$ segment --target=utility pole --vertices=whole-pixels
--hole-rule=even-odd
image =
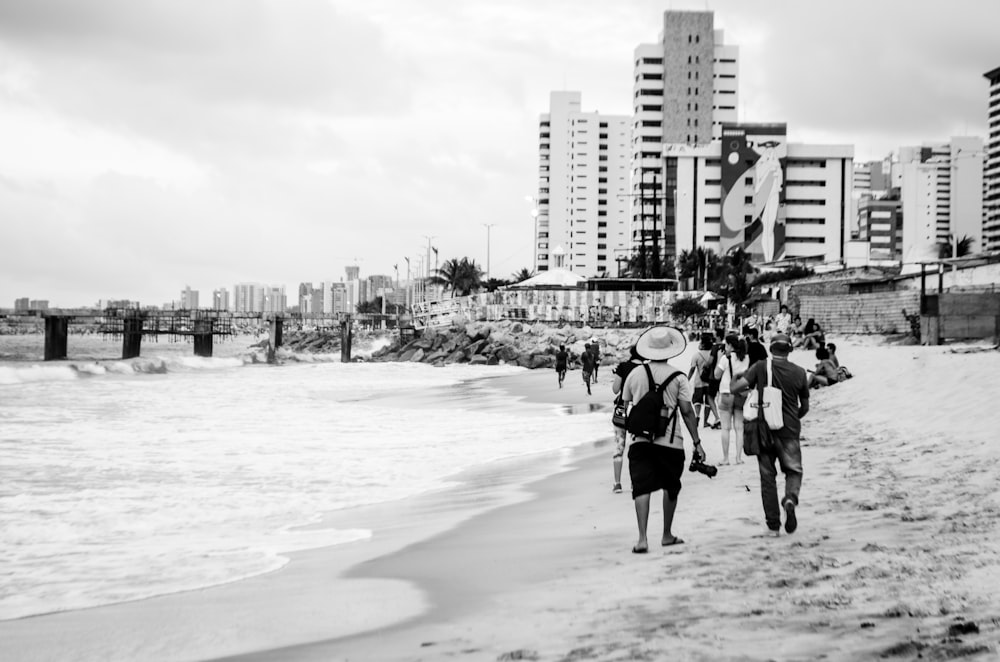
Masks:
[[[487,229],[487,246],[486,267],[486,271],[487,281],[489,281],[491,276],[490,275],[490,230],[496,224],[490,223],[485,223],[481,224]]]
[[[431,245],[431,240],[437,236],[430,236],[424,235],[424,237],[427,241],[426,266],[426,273],[425,275],[428,279],[431,275],[430,270],[430,263],[431,265],[430,256],[431,250],[433,249]]]

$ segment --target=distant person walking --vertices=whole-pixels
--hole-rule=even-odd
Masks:
[[[809,410],[809,391],[808,380],[805,370],[787,359],[792,347],[789,337],[784,334],[777,334],[771,341],[773,384],[780,386],[782,393],[783,428],[771,431],[776,441],[773,453],[764,453],[757,456],[761,487],[762,504],[768,529],[776,537],[779,533],[781,522],[776,480],[777,472],[775,466],[776,460],[785,476],[785,493],[780,505],[785,511],[785,531],[790,534],[796,530],[798,521],[796,515],[803,474],[800,440],[801,420]],[[742,378],[737,379],[731,386],[732,393],[748,393],[746,397],[754,397],[757,389],[763,387],[766,377],[767,361],[761,361],[751,366]]]
[[[642,333],[636,343],[636,354],[650,362],[630,372],[622,388],[622,401],[635,405],[650,389],[650,379],[659,386],[669,379],[662,396],[664,410],[673,414],[672,422],[663,435],[651,439],[635,436],[628,452],[630,475],[638,529],[638,541],[632,549],[633,553],[644,553],[648,551],[647,530],[651,493],[663,489],[663,511],[664,525],[661,543],[665,547],[685,542],[672,533],[672,523],[677,504],[685,462],[683,434],[676,424],[677,415],[681,416],[694,444],[693,453],[695,460],[704,461],[705,455],[700,442],[697,417],[691,403],[692,389],[683,371],[667,362],[682,353],[687,345],[683,332],[677,328],[665,326],[653,326]]]
[[[587,347],[587,349],[592,355],[594,360],[593,363],[593,383],[596,384],[598,379],[598,373],[600,365],[600,345],[598,340],[596,337],[592,337],[590,343]]]
[[[708,420],[710,411],[715,414],[717,423],[720,419],[714,397],[711,391],[711,381],[714,377],[713,353],[714,341],[714,333],[706,332],[701,334],[698,350],[692,357],[687,377],[693,385],[693,402],[697,419],[704,413],[704,427],[710,427]]]
[[[568,367],[569,356],[564,345],[560,345],[559,350],[556,354],[556,358],[555,369],[557,373],[558,383],[560,389],[563,388],[563,384]]]
[[[591,385],[596,363],[593,352],[585,348],[580,358],[581,362],[582,374],[583,379],[589,396],[591,393]]]
[[[617,403],[620,397],[624,382],[633,369],[643,363],[637,352],[634,344],[629,349],[630,355],[628,359],[619,363],[613,371],[614,377],[612,388]],[[627,441],[627,432],[624,428],[614,427],[616,445],[613,457],[613,472],[614,476],[613,493],[622,493],[621,476],[624,453]]]

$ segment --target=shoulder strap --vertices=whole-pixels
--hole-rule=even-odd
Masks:
[[[648,380],[649,386],[649,390],[652,391],[656,389],[657,387],[654,381],[652,374],[651,369],[648,363],[644,363],[643,366],[646,372]]]

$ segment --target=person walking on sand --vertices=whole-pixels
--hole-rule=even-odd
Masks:
[[[673,422],[664,435],[651,439],[634,436],[628,451],[629,468],[638,529],[638,541],[632,549],[633,553],[640,554],[648,552],[647,530],[651,493],[663,489],[663,512],[664,524],[661,544],[667,547],[685,542],[672,532],[672,523],[678,500],[685,463],[683,434],[676,424],[678,414],[682,419],[693,441],[693,455],[696,460],[705,461],[705,454],[700,442],[697,418],[691,402],[692,389],[683,371],[667,362],[680,355],[686,347],[686,340],[681,330],[667,326],[654,326],[643,332],[636,342],[636,354],[649,362],[640,369],[633,369],[625,380],[622,389],[622,398],[625,403],[637,403],[649,390],[651,381],[659,385],[670,379],[663,391],[663,407],[674,415]]]
[[[598,340],[596,337],[592,337],[590,343],[586,348],[592,355],[594,360],[593,363],[593,383],[596,384],[598,380],[598,374],[600,363],[600,345]]]
[[[583,380],[586,386],[588,395],[591,395],[591,385],[595,364],[594,353],[587,348],[585,348],[580,358],[581,362],[582,374]]]
[[[714,424],[709,426],[709,412],[715,413],[717,423],[720,419],[711,389],[710,380],[706,379],[709,373],[714,375],[713,359],[714,333],[701,333],[698,350],[692,357],[687,379],[693,384],[693,402],[697,419],[704,413],[704,426],[714,428]]]
[[[612,390],[617,402],[620,397],[623,385],[625,380],[635,367],[642,364],[642,360],[637,353],[634,344],[629,349],[630,355],[628,360],[619,363],[613,371],[614,376]],[[621,478],[624,452],[626,447],[627,431],[623,428],[615,426],[615,450],[613,456],[613,472],[614,476],[613,493],[622,493]]]
[[[716,370],[720,380],[720,397],[719,408],[721,416],[721,442],[723,454],[722,465],[729,465],[729,452],[731,437],[735,444],[735,464],[742,464],[743,426],[743,407],[746,397],[746,393],[737,395],[731,392],[732,383],[746,372],[749,366],[745,342],[735,334],[730,334],[725,338],[724,355],[720,357]]]
[[[763,453],[757,456],[760,479],[762,503],[767,526],[772,535],[778,536],[781,522],[776,480],[777,472],[775,466],[776,459],[785,477],[785,494],[780,506],[785,510],[785,531],[790,534],[796,530],[798,524],[796,509],[798,505],[803,473],[800,441],[801,419],[809,412],[809,392],[808,379],[804,369],[788,360],[788,356],[792,349],[791,341],[786,334],[776,334],[770,346],[772,356],[771,367],[773,375],[772,382],[780,386],[782,393],[783,428],[771,431],[775,441],[775,450],[771,453]],[[767,372],[767,361],[760,361],[749,368],[742,378],[737,379],[731,386],[731,391],[736,394],[763,387]],[[755,393],[748,393],[747,397],[753,397]]]
[[[556,358],[555,369],[557,373],[559,389],[563,388],[563,383],[567,372],[569,356],[564,345],[560,345],[559,350],[556,354]]]

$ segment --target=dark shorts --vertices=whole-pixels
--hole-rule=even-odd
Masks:
[[[696,387],[693,391],[692,403],[696,404],[700,404],[705,402],[707,393],[707,387]]]
[[[685,452],[681,449],[661,446],[648,442],[633,442],[628,448],[629,468],[633,498],[663,489],[675,501],[681,489],[681,479],[685,466]]]
[[[720,387],[720,382],[715,380],[712,381],[707,385],[706,390],[708,396],[714,399],[718,395]]]

